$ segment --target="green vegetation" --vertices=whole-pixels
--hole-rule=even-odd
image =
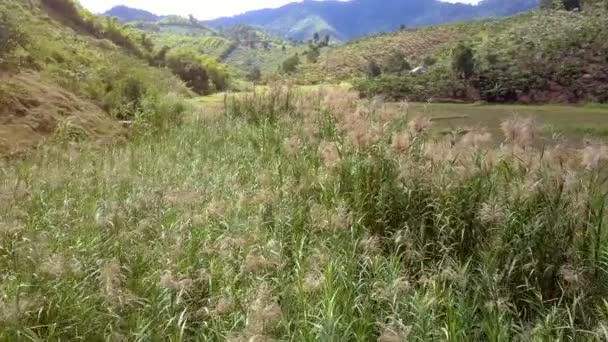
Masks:
[[[528,119],[510,119],[501,124],[506,140],[499,150],[488,145],[493,138],[481,128],[454,135],[434,135],[430,120],[412,116],[408,106],[388,107],[379,102],[358,102],[357,95],[338,91],[296,92],[284,86],[269,88],[255,95],[238,94],[225,100],[227,108],[202,112],[179,127],[135,137],[128,144],[100,150],[85,143],[78,146],[51,146],[1,168],[0,223],[0,275],[0,340],[158,340],[383,340],[601,340],[607,338],[608,237],[604,225],[606,198],[604,177],[608,148],[600,143],[574,147],[541,143],[540,129]]]
[[[80,11],[70,1],[43,1],[39,8],[28,1],[13,1],[0,4],[0,24],[3,46],[0,67],[0,115],[4,116],[0,124],[0,155],[19,153],[43,143],[59,129],[69,138],[79,142],[85,135],[93,140],[105,141],[126,133],[115,120],[162,122],[156,115],[172,117],[173,113],[152,113],[152,109],[163,107],[165,102],[175,102],[174,97],[188,97],[191,93],[181,81],[166,70],[149,66],[144,51],[130,31],[125,31],[113,21],[101,19]],[[176,95],[166,98],[168,92]],[[14,21],[18,17],[18,26]]]
[[[588,5],[583,12],[540,10],[506,19],[472,22],[414,30],[408,30],[362,39],[330,51],[314,65],[302,67],[299,76],[300,83],[317,83],[353,80],[358,90],[365,95],[383,94],[391,98],[424,101],[431,99],[446,99],[472,101],[540,103],[554,102],[567,103],[608,101],[606,84],[603,80],[608,71],[608,62],[605,58],[608,38],[608,13],[600,7]],[[395,51],[400,52],[404,59],[416,66],[424,66],[423,70],[417,73],[383,72],[381,77],[367,78],[370,62],[384,65]],[[430,57],[436,63],[428,64]]]

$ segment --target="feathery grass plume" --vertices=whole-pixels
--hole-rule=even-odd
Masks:
[[[533,145],[542,134],[542,128],[536,124],[532,118],[524,118],[516,116],[512,116],[512,117],[502,122],[500,126],[505,138],[506,142],[525,149]]]
[[[482,203],[478,212],[478,218],[483,224],[488,225],[497,225],[501,223],[506,219],[507,215],[507,211],[495,198],[487,202]]]
[[[304,147],[300,138],[300,137],[296,136],[292,136],[292,137],[286,139],[285,144],[284,142],[284,147],[288,155],[292,156],[296,156],[301,153]]]
[[[410,147],[412,142],[412,138],[409,132],[405,131],[403,132],[394,134],[392,138],[392,140],[391,147],[398,153],[404,153],[408,151]]]
[[[450,137],[445,137],[438,140],[425,143],[423,153],[426,159],[430,160],[435,164],[441,165],[445,162],[450,162],[454,161],[459,154],[459,152],[454,146],[453,142]]]
[[[492,135],[484,129],[477,131],[471,131],[465,134],[462,138],[461,142],[463,145],[472,147],[477,149],[492,141]]]
[[[416,136],[425,133],[432,126],[432,122],[430,118],[422,116],[419,116],[409,121],[407,126],[410,134],[413,136]]]
[[[128,297],[124,287],[127,278],[123,271],[123,267],[117,261],[113,260],[104,263],[99,272],[100,289],[107,302],[114,306],[122,307],[128,303]]]
[[[179,292],[183,292],[191,290],[193,286],[194,282],[192,279],[186,278],[178,279],[171,271],[167,271],[160,276],[159,282],[159,286],[162,288]]]
[[[212,311],[212,315],[223,316],[228,315],[235,311],[236,307],[236,303],[234,299],[230,296],[222,296],[217,299],[216,300],[215,305]]]
[[[283,317],[283,313],[276,297],[272,296],[271,288],[266,284],[262,284],[255,290],[256,297],[249,307],[247,318],[246,331],[252,335],[263,335],[272,332],[280,323]]]
[[[228,236],[217,239],[214,245],[214,248],[221,257],[229,259],[234,258],[239,252],[239,251],[243,249],[247,243],[245,239],[241,238],[235,238]]]
[[[369,235],[359,241],[358,246],[363,253],[368,256],[374,256],[379,254],[382,250],[382,243],[381,239],[377,236],[373,235]]]
[[[394,279],[390,282],[377,282],[373,284],[374,292],[375,297],[387,300],[391,300],[399,298],[407,293],[412,287],[411,283],[409,281],[406,277],[399,277]]]
[[[342,203],[334,210],[330,213],[329,220],[329,225],[334,229],[342,231],[349,230],[353,223],[353,215],[350,211],[345,204]]]
[[[332,142],[325,141],[320,144],[319,149],[319,153],[323,164],[327,169],[331,170],[335,169],[338,165],[341,159],[340,154],[336,145],[336,143]]]
[[[0,323],[10,324],[14,324],[31,315],[40,314],[44,307],[43,299],[33,296],[23,296],[9,300],[0,297]]]
[[[562,266],[559,270],[559,277],[563,282],[567,289],[574,291],[578,291],[583,289],[588,286],[591,280],[587,275],[585,271],[577,268],[570,264],[567,264]]]
[[[247,273],[251,273],[261,275],[269,272],[276,268],[278,264],[276,260],[272,260],[267,258],[263,255],[255,251],[251,251],[246,257],[243,265],[242,266],[242,270]]]
[[[42,271],[46,274],[52,277],[56,278],[60,278],[64,276],[67,270],[67,263],[65,259],[62,255],[53,254],[44,262],[40,266]]]
[[[348,140],[352,146],[358,149],[364,149],[378,141],[378,136],[374,134],[372,126],[364,119],[360,117],[356,117],[345,126],[346,134]]]
[[[226,214],[226,206],[222,202],[215,200],[211,200],[213,201],[209,202],[206,208],[206,213],[208,218],[212,220],[220,220],[224,218]]]
[[[378,338],[377,342],[403,342],[408,341],[412,328],[411,326],[405,326],[400,323],[395,323],[391,324],[380,324],[382,327],[382,333]]]
[[[595,142],[586,142],[586,146],[580,151],[581,161],[581,165],[586,169],[590,171],[599,169],[608,159],[608,146]]]
[[[311,293],[316,292],[322,289],[325,283],[325,276],[320,270],[314,269],[307,272],[304,277],[302,285],[304,292]]]

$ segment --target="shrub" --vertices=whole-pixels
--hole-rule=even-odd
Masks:
[[[382,74],[382,70],[378,64],[373,60],[369,60],[367,65],[366,68],[366,75],[370,78],[374,78],[378,77]]]
[[[25,44],[25,36],[17,27],[13,21],[9,19],[8,15],[4,13],[0,13],[0,64],[2,64],[12,51],[19,46]]]
[[[399,50],[394,50],[386,56],[383,61],[382,66],[382,72],[392,74],[401,74],[404,72],[411,70],[411,66],[406,59],[405,55]]]
[[[475,65],[474,55],[473,51],[470,47],[463,44],[459,44],[452,50],[452,68],[461,78],[468,79],[472,76],[474,71]]]
[[[286,73],[292,73],[296,71],[298,66],[300,63],[300,59],[298,54],[293,55],[295,56],[290,57],[283,62],[282,65],[282,71]]]

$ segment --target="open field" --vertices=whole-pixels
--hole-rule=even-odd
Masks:
[[[227,98],[228,108],[222,109],[223,95],[205,99],[201,109],[182,124],[153,133],[136,120],[130,142],[108,148],[57,141],[23,159],[3,162],[0,174],[0,340],[58,340],[339,341],[602,340],[608,338],[608,240],[604,225],[606,197],[600,175],[608,160],[608,146],[600,144],[550,148],[541,153],[535,147],[542,131],[525,119],[512,120],[502,127],[508,139],[498,150],[484,131],[472,131],[451,142],[433,134],[433,123],[369,105],[356,112],[358,101],[354,95],[337,89],[319,97],[273,89],[254,99],[245,95]],[[497,112],[486,107],[432,105],[433,114]],[[533,109],[539,115],[552,115],[546,107]],[[424,107],[413,103],[411,110]]]
[[[508,105],[429,103],[403,103],[388,103],[384,104],[389,111],[394,111],[396,114],[411,118],[419,116],[429,117],[434,121],[433,130],[440,132],[455,131],[459,129],[476,129],[485,128],[500,141],[501,132],[500,125],[503,121],[513,116],[519,116],[534,119],[538,124],[542,124],[547,136],[558,135],[573,143],[580,143],[583,138],[601,138],[608,137],[608,105],[594,104],[576,106],[570,105]],[[219,93],[214,95],[194,99],[193,103],[199,104],[213,112],[223,111],[225,93]],[[321,93],[329,89],[349,89],[349,85],[328,87],[315,85],[316,86],[297,86],[298,91],[312,94]],[[256,92],[266,93],[270,88],[263,86],[258,86]],[[360,104],[365,105],[366,101],[361,99]],[[252,92],[240,94],[252,95]]]

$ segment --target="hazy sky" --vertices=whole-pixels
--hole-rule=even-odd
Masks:
[[[242,13],[250,10],[279,7],[295,0],[190,0],[79,0],[83,6],[96,13],[101,13],[117,5],[124,5],[147,10],[154,13],[163,15],[170,14],[186,15],[191,14],[200,19],[210,19],[225,16],[229,16]],[[477,3],[480,0],[443,0],[451,2]]]

